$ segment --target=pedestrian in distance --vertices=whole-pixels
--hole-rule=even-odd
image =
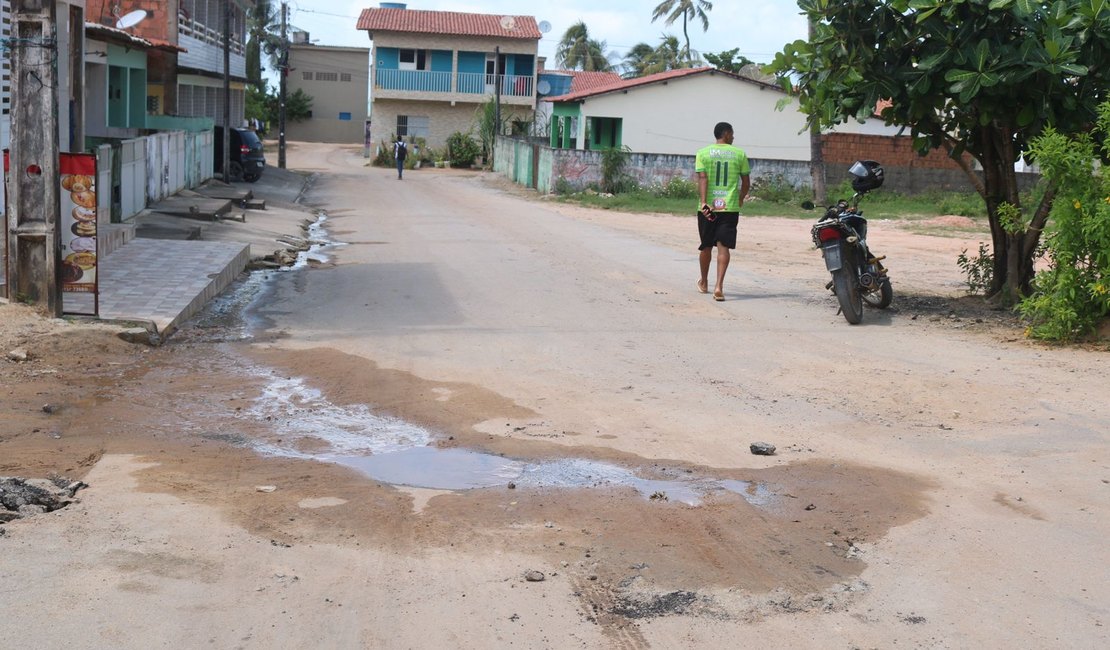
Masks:
[[[397,166],[398,180],[402,180],[403,176],[404,163],[407,156],[407,145],[400,136],[394,144],[394,154]]]
[[[732,144],[734,139],[733,127],[728,122],[720,122],[713,128],[716,142],[697,151],[695,166],[699,194],[698,227],[700,240],[699,249],[700,278],[697,283],[699,293],[708,293],[708,275],[714,247],[717,251],[716,283],[712,294],[715,301],[724,301],[723,283],[730,260],[730,251],[736,247],[739,212],[750,189],[750,165],[745,152]]]

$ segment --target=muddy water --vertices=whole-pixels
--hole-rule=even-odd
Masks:
[[[251,474],[274,474],[258,481],[280,486],[269,499],[273,523],[264,523],[252,501],[227,506],[247,525],[281,538],[285,527],[315,525],[314,536],[340,531],[379,543],[414,548],[457,545],[525,551],[571,566],[565,570],[583,579],[582,599],[607,603],[611,600],[597,585],[636,581],[645,588],[682,589],[738,585],[757,593],[783,587],[801,593],[847,584],[864,567],[855,545],[925,513],[921,495],[926,486],[910,477],[881,469],[840,464],[788,463],[762,470],[726,470],[645,459],[613,451],[479,433],[475,425],[495,420],[530,420],[538,415],[478,385],[430,381],[330,348],[291,350],[272,345],[283,323],[264,320],[268,296],[279,286],[286,296],[310,285],[306,274],[334,272],[308,261],[305,267],[287,272],[256,272],[170,341],[167,352],[181,351],[176,367],[154,368],[143,380],[165,383],[156,398],[184,413],[175,431],[272,459]],[[153,479],[156,487],[188,484],[207,494],[208,488],[181,472]],[[300,513],[298,501],[339,495],[344,505]],[[410,489],[434,489],[434,498],[417,507]],[[334,482],[352,470],[370,479],[358,485]],[[223,463],[213,462],[209,471],[238,473]],[[559,534],[559,545],[553,547],[550,534]],[[602,582],[587,581],[588,575],[601,575]],[[211,385],[231,394],[214,395]]]

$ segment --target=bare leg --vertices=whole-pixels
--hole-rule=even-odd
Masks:
[[[724,279],[730,260],[730,251],[724,244],[717,243],[717,268],[716,283],[713,297],[717,300],[723,300],[724,296],[723,291],[723,285]],[[704,266],[708,268],[708,262]],[[709,252],[708,248],[705,252]]]
[[[700,278],[698,281],[697,286],[700,293],[708,293],[708,275],[711,258],[711,249],[707,248],[700,251],[699,257],[700,271]]]

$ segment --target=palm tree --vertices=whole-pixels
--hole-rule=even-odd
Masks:
[[[271,66],[276,69],[280,65],[281,39],[278,33],[278,11],[271,0],[257,0],[247,14],[248,32],[248,40],[246,48],[246,70],[248,79],[257,87],[262,87],[262,53],[265,52],[269,59]]]
[[[652,23],[661,18],[665,18],[665,25],[672,25],[681,15],[685,40],[685,57],[688,62],[692,62],[690,43],[687,28],[688,21],[698,20],[702,23],[703,31],[707,31],[709,23],[707,12],[712,10],[713,4],[707,0],[663,0],[655,8],[652,15]]]
[[[569,70],[578,69],[586,71],[612,71],[613,67],[609,60],[609,56],[605,51],[607,45],[605,41],[598,41],[589,37],[588,29],[584,22],[580,21],[567,29],[557,47],[556,54],[556,63],[560,68]]]
[[[655,49],[647,43],[641,42],[632,47],[623,59],[623,64],[625,71],[622,76],[625,78],[633,78],[643,76],[647,67],[651,64]]]

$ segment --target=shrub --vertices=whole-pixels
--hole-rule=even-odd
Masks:
[[[750,194],[762,200],[780,203],[793,203],[798,193],[793,184],[789,182],[783,174],[773,174],[756,177],[752,181]]]
[[[966,248],[961,253],[957,259],[957,266],[965,273],[965,280],[970,294],[977,294],[982,292],[990,286],[993,276],[993,255],[986,243],[980,242],[978,248],[978,255],[973,258],[968,257]]]
[[[472,135],[456,131],[447,138],[447,157],[452,167],[470,167],[481,153],[481,147]]]
[[[1097,159],[1095,140],[1088,134],[1068,138],[1051,127],[1032,141],[1030,151],[1042,168],[1043,176],[1057,189],[1045,240],[1050,260],[1050,268],[1037,274],[1033,283],[1034,293],[1020,303],[1019,310],[1030,323],[1028,334],[1036,338],[1067,341],[1092,332],[1110,312],[1110,175],[1105,167],[1094,164]],[[1110,101],[1099,106],[1098,131],[1106,138],[1101,147],[1103,154],[1110,154]]]
[[[570,182],[564,176],[560,176],[555,180],[554,187],[554,191],[556,195],[565,196],[574,193],[574,189]]]
[[[601,150],[601,162],[602,180],[600,189],[605,192],[616,194],[624,192],[634,191],[639,188],[637,181],[626,173],[626,168],[632,152],[626,147],[614,147]]]

